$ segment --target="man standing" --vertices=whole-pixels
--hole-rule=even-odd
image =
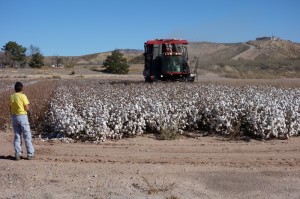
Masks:
[[[16,160],[20,160],[22,155],[22,148],[21,144],[22,136],[23,134],[24,138],[27,152],[27,159],[29,160],[33,160],[34,158],[34,148],[32,144],[30,127],[28,119],[27,112],[29,109],[29,103],[28,99],[26,95],[22,93],[23,87],[22,83],[17,81],[14,87],[16,89],[14,94],[10,96],[10,111],[12,115],[12,119],[14,132],[14,140],[15,158]]]

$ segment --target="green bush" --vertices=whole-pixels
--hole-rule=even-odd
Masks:
[[[122,56],[124,55],[117,50],[114,50],[110,56],[107,56],[106,60],[104,61],[103,66],[105,68],[104,72],[116,74],[127,74],[129,71],[129,66],[127,62],[127,59]]]
[[[44,66],[44,57],[41,53],[37,52],[38,53],[33,54],[31,59],[29,63],[29,66],[33,68],[42,68],[40,67]]]

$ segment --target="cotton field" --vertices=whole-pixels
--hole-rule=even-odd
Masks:
[[[92,140],[96,142],[149,133],[159,133],[166,130],[182,134],[189,132],[201,134],[212,134],[233,137],[244,136],[267,139],[276,138],[286,138],[293,136],[300,135],[300,87],[291,87],[272,86],[265,84],[258,85],[248,84],[226,84],[222,82],[216,83],[203,82],[199,83],[161,82],[149,84],[141,82],[127,81],[116,81],[88,79],[72,80],[24,80],[25,91],[31,103],[31,126],[35,134],[42,134],[48,136],[68,137],[81,140]],[[2,114],[0,118],[1,129],[8,128],[11,123],[6,101],[12,92],[15,81],[7,80],[2,80],[0,92]]]
[[[99,142],[109,139],[118,139],[124,136],[133,136],[151,132],[160,132],[164,130],[169,130],[180,133],[191,131],[198,133],[215,134],[227,136],[246,136],[265,139],[274,138],[285,138],[300,134],[300,88],[283,88],[271,86],[255,86],[223,85],[219,83],[182,83],[178,82],[168,83],[156,83],[150,84],[138,82],[114,82],[93,80],[67,81],[61,81],[54,91],[50,103],[50,107],[45,120],[49,126],[51,132],[63,136],[72,137],[78,139],[89,139]]]
[[[0,83],[0,92],[11,91],[15,88],[14,87],[15,81],[11,80],[1,80]],[[27,86],[34,84],[38,81],[36,80],[26,80],[21,82],[23,82],[23,84],[25,84]]]
[[[50,99],[51,94],[56,86],[56,81],[48,80],[40,80],[26,79],[16,80],[9,79],[5,80],[0,80],[0,107],[1,111],[0,118],[0,130],[4,130],[8,128],[12,128],[11,123],[11,117],[8,106],[9,101],[9,97],[14,91],[14,85],[16,81],[21,81],[24,86],[24,93],[28,96],[30,103],[30,118],[31,128],[36,132],[42,132],[44,128],[45,124],[45,114],[48,110]]]

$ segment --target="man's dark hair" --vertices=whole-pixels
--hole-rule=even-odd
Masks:
[[[14,88],[16,92],[21,92],[23,87],[23,84],[20,82],[16,82]]]

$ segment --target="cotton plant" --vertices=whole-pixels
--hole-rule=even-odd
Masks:
[[[98,142],[108,139],[119,139],[125,136],[133,136],[151,132],[157,132],[168,129],[178,132],[192,131],[200,133],[206,132],[223,135],[244,135],[263,138],[276,138],[300,135],[300,88],[281,88],[269,86],[251,86],[225,85],[209,83],[194,84],[188,83],[155,83],[151,84],[131,82],[103,82],[95,80],[82,80],[80,81],[66,81],[60,84],[55,91],[51,101],[51,107],[48,115],[52,130],[63,133],[65,136],[90,138]]]

